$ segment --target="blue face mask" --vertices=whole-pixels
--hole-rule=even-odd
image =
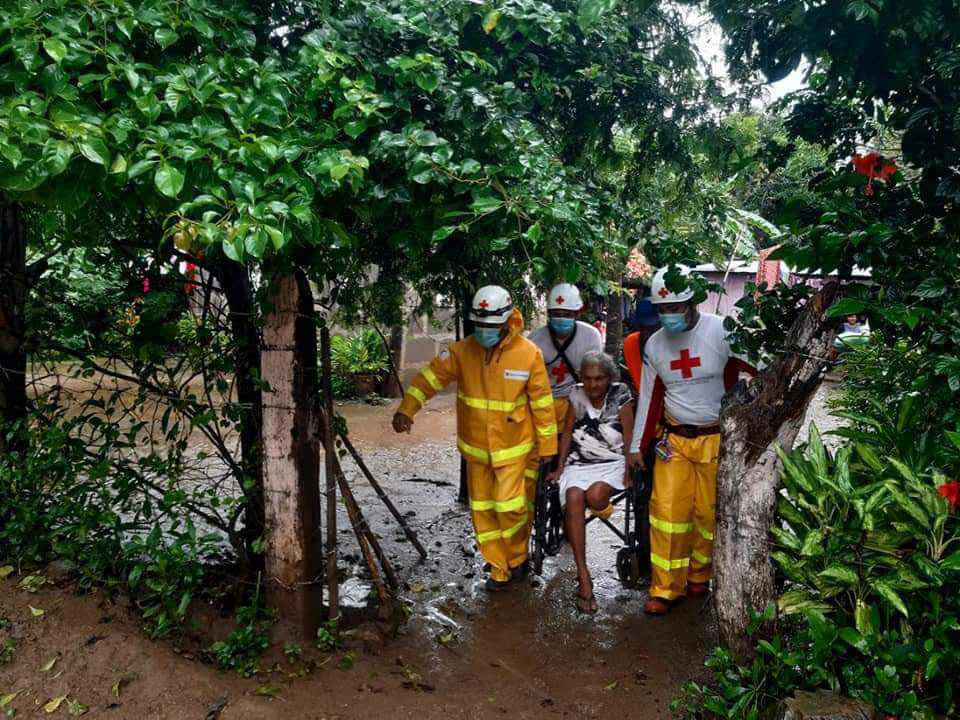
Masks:
[[[548,323],[551,329],[556,333],[563,336],[570,334],[574,329],[576,322],[574,318],[554,317],[550,317]]]
[[[660,314],[660,321],[664,329],[669,333],[677,333],[684,332],[687,328],[687,321],[685,313],[672,313],[668,314]]]
[[[474,337],[480,345],[486,349],[489,349],[495,347],[499,341],[501,332],[500,328],[487,328],[479,327],[474,329]]]

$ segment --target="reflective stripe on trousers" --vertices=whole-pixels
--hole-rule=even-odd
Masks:
[[[471,511],[477,542],[484,560],[491,564],[491,578],[502,581],[509,579],[511,569],[520,566],[526,561],[530,526],[532,519],[526,505],[525,459],[520,462],[501,467],[496,467],[467,461],[467,474]]]
[[[670,440],[674,456],[668,461],[657,458],[654,469],[654,485],[649,507],[650,515],[651,557],[652,571],[650,595],[670,600],[686,594],[687,582],[707,582],[712,576],[713,539],[716,526],[716,478],[720,436],[716,434],[688,439],[671,434]]]

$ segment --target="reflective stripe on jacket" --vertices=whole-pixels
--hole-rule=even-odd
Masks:
[[[557,451],[557,428],[551,388],[541,352],[534,344],[522,336],[523,322],[521,314],[515,310],[508,321],[509,334],[493,351],[488,362],[486,352],[472,336],[451,345],[448,351],[435,358],[409,385],[398,411],[412,418],[431,397],[452,382],[458,382],[457,422],[459,451],[471,462],[500,466],[526,461],[527,455],[536,448],[541,456],[555,455]]]

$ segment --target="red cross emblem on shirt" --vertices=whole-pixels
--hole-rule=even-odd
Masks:
[[[486,309],[488,307],[489,303],[485,300],[484,300],[479,303],[479,307],[482,309]]]
[[[682,372],[682,377],[688,379],[693,377],[692,368],[701,367],[701,359],[698,357],[691,357],[688,348],[681,351],[679,359],[671,361],[670,366],[671,370],[678,370]]]
[[[562,383],[565,379],[568,371],[565,363],[561,361],[561,362],[553,367],[550,372],[554,377],[556,383]]]
[[[556,303],[560,305],[564,304],[565,300],[564,300],[563,296],[558,296],[556,299]]]
[[[665,288],[667,287],[662,287],[659,291],[658,293],[661,298],[665,298],[669,295],[669,291]]]

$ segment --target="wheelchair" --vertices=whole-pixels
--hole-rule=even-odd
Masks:
[[[652,488],[652,461],[645,471],[635,470],[631,487],[613,494],[611,500],[613,506],[624,504],[624,524],[622,530],[607,519],[594,516],[586,518],[586,524],[599,520],[624,543],[617,553],[616,562],[617,573],[622,586],[633,589],[641,586],[641,581],[650,577],[650,535],[648,506]],[[556,555],[563,541],[564,518],[557,485],[549,485],[546,480],[551,466],[542,463],[538,474],[534,512],[534,526],[531,535],[531,554],[534,574],[542,575],[544,557]]]

